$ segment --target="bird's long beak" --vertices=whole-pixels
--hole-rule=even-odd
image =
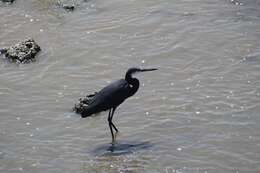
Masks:
[[[140,72],[152,71],[157,70],[159,69],[155,68],[151,68],[149,69],[141,69]]]

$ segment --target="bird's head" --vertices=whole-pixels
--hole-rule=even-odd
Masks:
[[[157,70],[159,69],[153,68],[142,69],[140,68],[139,68],[134,67],[130,68],[127,70],[125,78],[127,79],[131,78],[133,74],[140,72],[144,72]]]

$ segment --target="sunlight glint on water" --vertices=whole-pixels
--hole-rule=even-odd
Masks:
[[[0,3],[0,47],[7,47],[28,37],[33,37],[41,46],[42,50],[35,63],[19,65],[11,64],[1,57],[0,62],[0,172],[10,173],[17,172],[33,173],[58,172],[162,172],[166,173],[177,172],[193,173],[202,172],[259,172],[260,117],[260,90],[259,86],[260,40],[259,30],[260,26],[260,3],[256,0],[200,0],[180,1],[174,0],[144,1],[119,1],[115,0],[105,1],[95,0],[85,1],[75,1],[77,5],[73,12],[67,12],[49,0],[18,0],[12,5]],[[114,122],[120,130],[115,148],[110,145],[111,138],[107,122],[107,112],[103,112],[97,116],[84,119],[72,112],[72,108],[79,98],[99,90],[110,82],[123,77],[127,69],[134,66],[160,68],[156,72],[137,75],[141,82],[140,88],[136,95],[122,104],[115,113]]]

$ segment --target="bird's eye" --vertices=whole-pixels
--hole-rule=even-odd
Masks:
[[[130,88],[132,88],[134,86],[130,84]]]

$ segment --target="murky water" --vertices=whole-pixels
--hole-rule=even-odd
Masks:
[[[231,1],[227,0],[133,0],[127,1],[111,0],[107,1],[95,0],[77,3],[76,9],[69,13],[58,7],[52,0],[18,0],[12,5],[0,3],[0,47],[9,46],[28,37],[32,37],[43,47],[35,63],[19,65],[9,63],[0,57],[0,172],[7,173],[22,172],[26,173],[117,172],[161,172],[166,173],[181,172],[185,173],[238,172],[260,172],[260,8],[260,2],[256,0]],[[107,122],[107,111],[98,116],[82,119],[72,111],[72,107],[80,97],[99,90],[110,82],[122,77],[128,68],[133,66],[158,67],[159,71],[137,75],[141,82],[141,86],[137,94],[123,103],[115,113],[114,122],[120,130],[115,147],[110,147],[111,138]]]

